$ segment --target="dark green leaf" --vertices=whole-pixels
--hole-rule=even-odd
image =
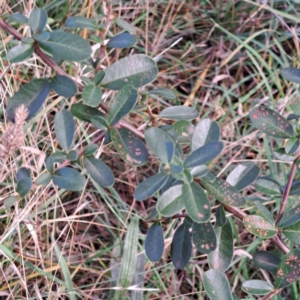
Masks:
[[[84,158],[84,165],[92,179],[101,186],[104,187],[109,187],[113,185],[114,183],[114,176],[110,168],[103,162],[101,160],[91,156],[89,156]]]
[[[264,295],[268,294],[274,290],[274,287],[267,282],[262,280],[247,280],[249,281],[245,281],[242,285],[242,290],[247,293],[255,295]]]
[[[271,224],[274,225],[275,223],[273,215],[261,202],[262,201],[253,201],[253,203],[255,207],[256,214],[260,216]]]
[[[17,182],[17,191],[21,198],[25,197],[26,195],[30,190],[32,185],[32,181],[30,177],[26,177]]]
[[[222,142],[216,141],[212,141],[197,149],[187,156],[184,162],[185,167],[187,168],[191,168],[205,164],[209,162],[215,158],[221,153],[223,149],[223,145]]]
[[[33,34],[37,34],[42,32],[47,22],[48,17],[47,13],[45,9],[41,9],[37,8],[33,10],[30,12],[29,23],[31,30]]]
[[[188,214],[194,222],[201,223],[207,222],[210,218],[211,211],[210,210],[210,203],[206,195],[206,194],[199,184],[195,183],[197,182],[193,182],[189,184],[184,184],[182,188],[182,193],[184,196],[183,198],[186,210],[187,210]]]
[[[8,119],[13,123],[15,119],[15,109],[21,105],[25,105],[29,111],[29,114],[26,120],[27,120],[34,116],[39,110],[46,99],[49,93],[50,89],[50,85],[48,79],[34,79],[30,82],[22,86],[20,90],[14,94],[14,95],[10,100],[7,107],[6,111]]]
[[[37,41],[45,41],[49,40],[50,36],[50,33],[45,31],[42,32],[38,34],[32,34],[32,38]]]
[[[43,50],[53,55],[53,56],[57,56],[64,60],[73,61],[82,61],[88,59],[90,56],[92,51],[89,42],[82,38],[78,35],[60,31],[51,31],[49,40],[45,41],[39,41],[38,43]]]
[[[288,254],[284,256],[280,263],[276,274],[276,278],[275,287],[279,289],[283,288],[291,284],[296,281],[300,278],[300,250],[291,250]]]
[[[113,128],[110,132],[110,136],[113,143],[120,156],[130,165],[136,166],[144,164],[147,160],[149,155],[146,147],[140,138],[133,133],[129,130],[122,128],[121,129]]]
[[[94,78],[94,80],[93,80],[95,85],[97,85],[101,83],[105,75],[105,72],[101,70],[98,72],[97,72]]]
[[[22,167],[18,170],[18,171],[16,175],[17,179],[18,182],[25,178],[29,178],[28,177],[30,178],[30,170],[28,168]]]
[[[293,225],[294,224],[300,220],[300,206],[298,206],[291,209],[283,214],[282,218],[279,223],[279,227],[281,228]]]
[[[56,170],[52,177],[53,183],[59,187],[60,188],[72,191],[80,191],[84,188],[86,181],[85,177],[80,174],[77,170],[67,167]]]
[[[300,118],[300,115],[292,113],[288,115],[287,120],[291,120],[298,119]],[[300,106],[299,108],[299,113],[300,111]],[[299,103],[300,105],[300,102]]]
[[[46,166],[48,172],[52,174],[54,173],[54,160],[52,156],[49,156],[46,160],[45,162]]]
[[[179,105],[181,106],[176,106],[168,107],[162,110],[158,116],[158,117],[167,119],[176,120],[190,120],[194,119],[198,117],[198,112],[195,108],[186,106]]]
[[[282,231],[286,237],[287,238],[291,241],[297,244],[300,244],[300,221],[299,221],[295,223],[294,224],[283,228],[283,231]]]
[[[227,222],[224,226],[220,227],[216,226],[216,224],[214,228],[217,240],[217,246],[215,250],[209,253],[208,258],[208,262],[210,267],[216,269],[217,269],[222,272],[225,272],[229,267],[231,263],[233,256],[233,249],[234,251],[233,242],[233,238],[231,226],[229,222]]]
[[[164,98],[171,100],[175,100],[176,99],[176,95],[172,90],[165,88],[158,88],[147,92],[147,94],[152,95],[156,95],[161,97]]]
[[[191,238],[189,230],[189,228],[183,224],[182,224],[176,229],[171,245],[171,258],[173,265],[177,268],[182,270],[188,263],[190,259],[192,250],[192,245]]]
[[[78,158],[78,152],[75,150],[71,150],[67,155],[67,160],[72,161],[76,161]]]
[[[51,159],[52,157],[53,163],[59,163],[65,160],[66,160],[67,156],[66,153],[62,152],[63,151],[55,150],[57,151],[50,155]]]
[[[105,130],[107,130],[109,126],[107,119],[103,117],[99,116],[95,116],[93,117],[92,117],[91,121],[94,126],[98,129]]]
[[[244,162],[240,164],[233,170],[231,172],[228,176],[226,180],[229,184],[239,190],[242,190],[249,185],[255,180],[259,173],[259,169],[253,162],[249,161],[250,162]]]
[[[219,205],[216,211],[216,225],[219,227],[223,227],[225,225],[227,220],[226,217],[225,211],[223,205]]]
[[[261,131],[269,136],[280,138],[284,139],[292,137],[294,133],[293,128],[289,122],[282,116],[276,112],[266,107],[255,107],[250,113],[250,118],[254,126]]]
[[[199,252],[207,254],[216,249],[217,243],[215,232],[213,227],[210,222],[206,222],[208,223],[193,223],[192,232],[192,236],[193,242]]]
[[[52,177],[50,173],[44,173],[46,174],[42,174],[37,178],[36,183],[37,185],[41,185],[46,186],[51,182],[52,178]]]
[[[20,24],[24,24],[25,25],[29,23],[29,19],[25,16],[23,14],[17,13],[13,13],[15,14],[10,15],[7,20],[7,22],[11,23],[15,22]]]
[[[145,200],[151,197],[156,193],[165,185],[168,180],[169,176],[165,173],[159,173],[157,174],[152,176],[141,182],[137,187],[134,193],[134,196],[137,201],[140,201]]]
[[[51,88],[54,89],[55,92],[61,96],[68,98],[74,96],[77,92],[77,86],[75,82],[70,78],[66,76],[60,75],[55,75],[51,80]]]
[[[270,223],[263,218],[259,216],[252,215],[248,215],[243,218],[243,221],[244,225],[249,232],[253,233],[253,234],[266,239],[270,238],[276,234],[276,230],[273,224]]]
[[[83,155],[86,157],[93,155],[98,149],[98,146],[95,144],[91,144],[87,146],[84,150]]]
[[[135,54],[120,59],[109,66],[105,71],[105,76],[101,84],[106,88],[114,90],[118,90],[127,85],[131,85],[137,88],[145,85],[155,80],[157,76],[158,72],[157,66],[153,60],[149,57],[143,54]]]
[[[75,131],[75,125],[72,114],[67,110],[62,110],[57,113],[56,114],[54,120],[54,127],[57,140],[60,145],[64,150],[68,150],[71,146],[72,145]]]
[[[195,178],[200,178],[204,176],[208,173],[208,169],[207,169],[206,165],[201,165],[196,167],[195,167],[191,169],[191,175]]]
[[[215,122],[207,118],[199,122],[195,128],[192,139],[192,149],[193,151],[203,146],[207,143],[214,141],[218,141],[220,136],[220,129],[219,125]]]
[[[84,101],[87,105],[92,106],[94,107],[99,105],[102,100],[102,90],[98,87],[94,85],[87,85],[89,86],[85,86],[82,92],[82,97]]]
[[[97,109],[80,103],[78,103],[72,105],[70,111],[74,117],[75,116],[77,118],[86,122],[92,123],[92,118],[97,116],[105,118],[106,117],[105,114],[104,114]]]
[[[209,297],[210,300],[233,300],[232,295],[230,289],[229,283],[227,278],[226,275],[217,270],[213,269],[210,269],[204,273],[203,280],[203,284],[206,292]]]
[[[285,149],[286,148],[278,148],[276,149],[275,149],[273,153],[274,153],[274,156],[278,159],[283,161],[290,162],[294,160],[295,159],[294,156],[293,156],[286,154]]]
[[[281,74],[283,78],[294,83],[300,84],[300,69],[292,67],[287,67],[281,70]]]
[[[279,257],[272,253],[267,251],[258,251],[254,253],[253,258],[253,263],[258,267],[262,269],[275,274],[281,261]]]
[[[118,91],[111,104],[108,114],[108,120],[111,126],[112,125],[113,125],[120,121],[123,117],[127,115],[135,106],[138,98],[138,94],[136,89],[132,86],[127,85],[123,87]]]
[[[237,189],[229,184],[223,180],[219,178],[216,178],[213,182],[209,182],[205,180],[202,181],[202,183],[205,188],[210,195],[214,197],[221,202],[227,205],[231,206],[240,207],[245,206],[246,202],[245,198],[241,195]]]
[[[160,260],[163,253],[164,247],[164,240],[163,231],[160,223],[158,222],[154,222],[148,230],[145,242],[145,248],[146,254],[149,260],[153,262],[158,261]]]
[[[114,21],[116,24],[125,30],[133,34],[137,33],[136,32],[135,28],[134,28],[131,24],[124,20],[119,18],[115,18]]]
[[[277,195],[282,193],[280,184],[278,182],[271,178],[266,176],[262,177],[258,177],[255,183],[255,189],[264,194],[271,195]]]
[[[184,209],[184,202],[181,195],[182,195],[182,184],[173,186],[163,193],[158,200],[157,203],[156,207],[158,212],[163,216],[168,217],[172,216],[177,213]]]
[[[145,133],[145,139],[150,149],[161,159],[163,163],[168,164],[172,159],[175,152],[175,144],[173,140],[168,133],[167,133],[163,130],[159,128],[152,127],[148,129],[147,129]]]
[[[17,63],[28,59],[32,54],[34,49],[32,44],[28,44],[22,43],[21,44],[10,49],[7,54],[7,60],[11,61],[9,62],[12,63]]]
[[[292,154],[296,152],[299,147],[299,139],[295,137],[291,137],[287,142],[285,148],[285,152],[288,154]]]
[[[128,48],[134,46],[137,41],[137,38],[133,35],[129,33],[125,32],[123,33],[121,33],[111,38],[107,44],[107,47],[114,48]]]
[[[79,28],[84,29],[82,28],[93,29],[98,29],[98,25],[96,24],[95,20],[91,19],[81,16],[73,16],[69,18],[68,18],[66,22],[66,26],[68,27],[75,28]]]

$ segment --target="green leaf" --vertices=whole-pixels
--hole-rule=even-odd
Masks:
[[[176,98],[176,94],[171,90],[166,88],[159,88],[149,91],[145,92],[150,95],[156,95],[166,99],[173,100],[177,99]]]
[[[227,205],[236,207],[240,207],[245,206],[246,202],[245,198],[241,195],[237,189],[229,184],[223,180],[219,178],[216,178],[213,182],[209,182],[205,180],[202,181],[202,183],[205,188],[210,195],[214,197],[221,202]]]
[[[60,31],[59,30],[55,30],[50,33],[50,39],[46,41],[39,41],[38,43],[43,50],[49,53],[55,57],[57,56],[64,60],[73,61],[83,61],[89,58],[92,51],[89,42],[82,38],[78,35]]]
[[[17,180],[18,182],[25,178],[30,178],[30,170],[28,168],[22,167],[17,171],[16,178],[17,176]]]
[[[293,112],[297,113],[295,114],[300,114],[300,102],[298,97],[293,99],[292,99],[288,102],[289,106]]]
[[[28,115],[27,120],[34,116],[39,110],[46,99],[50,91],[50,85],[48,79],[33,79],[32,81],[25,85],[21,87],[19,91],[15,93],[13,97],[9,101],[6,111],[8,119],[13,123],[15,119],[15,109],[21,105],[25,105],[29,111]]]
[[[249,161],[248,162],[244,162],[240,164],[233,170],[231,172],[228,176],[226,180],[229,184],[239,190],[242,190],[249,185],[255,180],[259,173],[259,169],[253,162]]]
[[[223,148],[223,143],[218,141],[212,141],[195,150],[185,158],[184,164],[186,168],[191,168],[205,164],[209,162],[215,158],[222,152]]]
[[[175,132],[176,134],[174,138],[180,143],[190,143],[191,141],[192,135],[194,131],[194,125],[189,121],[185,120],[181,120],[176,122],[171,130],[171,132]]]
[[[112,125],[113,125],[120,121],[123,117],[127,115],[135,106],[137,102],[138,96],[137,90],[132,86],[127,85],[123,87],[118,91],[111,104],[108,114],[108,120],[111,126]]]
[[[300,278],[300,267],[299,269],[300,261],[300,250],[291,250],[288,254],[284,256],[279,265],[276,275],[275,287],[279,289],[281,289],[291,284],[296,281]]]
[[[252,215],[248,215],[243,218],[243,222],[247,230],[255,235],[256,235],[265,239],[273,237],[276,233],[276,230],[273,224],[270,223],[263,218],[259,216]]]
[[[111,38],[107,44],[107,47],[114,48],[127,48],[131,47],[135,45],[137,41],[137,38],[133,35],[129,33],[125,32],[123,33],[121,33]]]
[[[45,162],[47,170],[49,173],[53,174],[55,169],[53,157],[51,156],[49,156],[46,160]]]
[[[182,224],[176,229],[171,245],[171,260],[175,268],[181,269],[182,270],[188,263],[190,259],[192,250],[192,245],[191,238],[189,230],[189,228],[183,224]]]
[[[299,147],[299,139],[295,137],[291,137],[287,142],[285,148],[285,152],[290,155],[290,154],[294,154],[297,150]]]
[[[14,196],[11,196],[7,197],[4,201],[4,206],[5,208],[9,208],[11,207],[19,200],[18,197]]]
[[[234,245],[233,244],[233,236],[231,226],[229,222],[227,222],[224,226],[220,227],[216,226],[216,224],[214,228],[217,240],[217,246],[215,250],[209,253],[208,258],[208,262],[210,267],[218,270],[222,272],[225,272],[229,267],[231,263],[233,256]]]
[[[275,149],[273,153],[276,158],[283,161],[290,162],[294,161],[295,157],[287,154],[286,155],[285,148],[278,148],[276,149]]]
[[[100,186],[105,187],[109,187],[113,185],[114,183],[114,177],[113,173],[109,167],[103,162],[99,159],[97,159],[91,156],[89,156],[84,158],[84,165],[92,179],[100,185]]]
[[[114,21],[115,23],[123,29],[133,34],[136,34],[136,30],[135,29],[131,24],[124,20],[119,18],[115,18]]]
[[[255,186],[256,190],[264,194],[271,195],[278,195],[282,193],[281,187],[279,183],[270,177],[265,176],[263,177],[258,177],[255,183]]]
[[[292,225],[285,227],[284,227],[282,231],[286,237],[288,239],[293,242],[297,244],[300,244],[300,220]]]
[[[289,122],[282,116],[276,112],[266,107],[255,107],[250,113],[250,118],[254,126],[261,131],[269,136],[275,137],[276,138],[280,138],[284,139],[292,137],[294,133],[293,128]]]
[[[209,297],[210,300],[233,300],[228,280],[225,274],[224,274],[219,271],[214,269],[210,269],[204,273],[203,280],[203,284],[206,292]]]
[[[271,224],[274,225],[275,223],[273,215],[261,202],[262,201],[253,201],[253,203],[255,207],[256,214],[260,216]]]
[[[214,141],[219,141],[220,133],[220,128],[218,124],[214,121],[211,121],[211,120],[207,118],[200,121],[195,128],[192,139],[192,151],[193,151],[203,146],[207,143]]]
[[[74,96],[77,92],[77,86],[75,82],[70,78],[67,76],[59,75],[55,75],[51,80],[51,88],[54,89],[55,92],[61,96],[68,98]]]
[[[82,92],[82,98],[87,105],[92,106],[94,107],[99,105],[102,100],[102,90],[98,87],[94,85],[87,85],[89,86],[85,86]]]
[[[101,83],[105,75],[105,72],[103,70],[99,70],[101,71],[97,72],[93,80],[94,84],[97,85]]]
[[[127,85],[131,85],[136,88],[143,86],[155,80],[158,74],[158,70],[156,65],[154,61],[149,57],[143,54],[135,54],[120,59],[109,66],[105,71],[105,76],[101,84],[106,88],[114,90],[118,90]]]
[[[21,62],[28,59],[32,54],[34,49],[32,44],[28,44],[22,43],[21,44],[10,49],[7,54],[7,60],[11,61],[9,62],[12,63],[16,63]]]
[[[86,157],[93,155],[98,149],[98,146],[95,144],[91,144],[87,146],[84,150],[83,155]]]
[[[255,295],[264,295],[268,294],[274,290],[274,287],[267,282],[262,280],[247,280],[249,281],[245,281],[242,285],[242,290],[247,293]]]
[[[176,106],[168,107],[164,109],[159,113],[158,117],[161,118],[169,119],[174,120],[190,120],[194,119],[198,117],[198,112],[195,108],[186,106],[179,105],[181,106]]]
[[[300,84],[300,69],[292,67],[287,67],[281,70],[281,74],[283,78],[294,83]]]
[[[279,223],[279,227],[281,228],[293,225],[294,224],[300,220],[300,206],[296,206],[289,210],[290,211],[284,212],[284,213]]]
[[[253,258],[253,262],[257,267],[272,273],[276,273],[276,272],[281,261],[279,257],[272,253],[267,251],[262,251],[262,250],[254,253]]]
[[[16,13],[9,15],[9,18],[8,16],[7,22],[12,23],[14,22],[17,23],[24,25],[27,25],[29,23],[29,19],[27,17],[20,13]]]
[[[146,147],[140,138],[133,133],[129,130],[122,128],[121,129],[113,128],[110,132],[110,136],[115,148],[124,161],[131,165],[136,166],[144,164],[147,160],[149,155]]]
[[[30,12],[29,23],[31,30],[33,34],[37,34],[42,32],[47,22],[48,17],[47,13],[45,9],[41,9],[37,8],[33,10]]]
[[[45,31],[42,32],[38,34],[32,34],[32,38],[37,41],[45,41],[49,40],[50,36],[50,33]]]
[[[71,146],[72,145],[75,131],[75,125],[72,114],[67,110],[62,110],[57,113],[56,114],[54,120],[54,127],[57,140],[60,145],[64,150],[68,150]]]
[[[215,232],[213,227],[210,222],[206,222],[208,223],[193,223],[192,230],[192,236],[193,242],[199,252],[207,254],[216,249],[217,245],[217,241]]]
[[[166,217],[170,217],[177,213],[178,213],[184,209],[184,202],[181,195],[182,195],[182,185],[175,185],[170,188],[163,193],[158,200],[156,206],[157,210],[161,215]]]
[[[227,221],[225,211],[223,205],[219,205],[216,211],[216,226],[221,227],[223,227],[225,225]]]
[[[134,198],[138,201],[146,200],[147,199],[151,197],[161,189],[167,182],[170,176],[165,173],[158,173],[148,178],[140,183],[137,187],[134,193]]]
[[[147,144],[152,151],[161,159],[163,163],[168,164],[172,159],[174,155],[175,151],[175,144],[173,140],[169,134],[163,130],[159,128],[151,127],[151,128],[147,129],[145,133],[145,139]]]
[[[17,182],[17,191],[21,198],[25,197],[26,195],[30,190],[32,185],[32,181],[30,177],[26,177]]]
[[[54,184],[63,189],[73,191],[81,191],[84,187],[86,183],[86,180],[84,176],[80,174],[77,170],[67,167],[56,170],[52,178]]]
[[[195,178],[200,178],[204,176],[208,173],[208,169],[207,169],[206,165],[201,165],[196,167],[195,167],[191,169],[191,175]]]
[[[97,117],[99,117],[106,118],[105,114],[104,114],[97,109],[87,105],[79,103],[72,105],[70,111],[72,115],[81,120],[87,122],[92,123],[92,118]]]
[[[163,253],[164,247],[164,240],[163,231],[160,223],[158,222],[154,222],[148,230],[145,242],[145,248],[146,254],[149,260],[153,262],[158,261],[160,260]]]
[[[79,156],[78,157],[78,152],[75,150],[71,150],[67,155],[67,160],[72,161],[72,162],[77,160]]]
[[[109,124],[106,122],[108,122],[106,118],[98,116],[93,116],[95,117],[92,117],[91,121],[92,123],[97,129],[106,130],[109,128]]]
[[[51,174],[47,172],[48,173],[42,174],[37,178],[36,183],[37,185],[41,185],[46,186],[51,182],[52,178]]]
[[[210,208],[210,203],[206,195],[206,194],[199,184],[193,182],[189,184],[184,184],[182,188],[182,193],[184,196],[183,198],[186,210],[187,210],[188,214],[194,222],[201,223],[207,222],[210,218],[211,211]]]
[[[69,18],[68,18],[66,22],[66,26],[72,28],[76,28],[85,29],[83,28],[90,29],[98,29],[98,25],[96,24],[95,20],[91,19],[81,16],[73,16]]]

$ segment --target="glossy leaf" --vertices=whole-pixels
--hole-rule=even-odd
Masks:
[[[300,250],[291,250],[289,253],[284,256],[279,265],[276,275],[275,287],[279,289],[283,288],[291,284],[296,281],[300,278],[300,267],[299,269],[300,261]]]
[[[168,164],[172,159],[174,155],[175,151],[175,145],[173,140],[168,133],[163,130],[159,128],[153,127],[150,128],[145,131],[145,139],[150,149],[161,159],[163,163]]]
[[[137,90],[132,86],[127,85],[127,86],[122,87],[117,93],[112,102],[108,113],[108,120],[111,126],[118,122],[130,112],[135,106],[137,102],[138,96]]]
[[[98,87],[94,85],[87,85],[89,86],[85,86],[82,92],[82,98],[87,105],[92,106],[94,107],[99,105],[102,100],[102,90]]]
[[[199,113],[198,112],[195,108],[181,105],[182,106],[174,106],[168,107],[164,109],[159,113],[158,117],[172,120],[192,120],[198,117]]]
[[[199,252],[207,254],[216,249],[217,243],[216,235],[213,227],[210,222],[204,223],[195,223],[194,221],[192,228],[192,236],[193,242]]]
[[[257,267],[272,273],[276,273],[277,270],[281,260],[280,259],[279,257],[272,253],[267,251],[258,251],[254,253],[253,258],[253,262]]]
[[[270,238],[276,234],[276,230],[273,224],[270,223],[263,218],[259,216],[252,215],[248,215],[243,218],[243,222],[247,230],[255,235],[256,235],[265,239]]]
[[[281,228],[293,225],[294,224],[300,220],[300,206],[297,206],[285,212],[284,213],[279,223],[279,227]]]
[[[96,24],[95,20],[81,16],[73,16],[69,18],[68,18],[66,22],[66,26],[68,27],[75,28],[79,28],[84,29],[82,28],[91,29],[98,29],[98,25]]]
[[[203,280],[203,284],[206,292],[209,297],[210,300],[233,300],[228,280],[226,276],[226,275],[219,271],[214,269],[210,269],[204,273]]]
[[[12,23],[14,22],[25,25],[29,23],[29,19],[27,17],[20,13],[16,13],[9,15],[9,16],[7,20],[7,22]]]
[[[209,220],[211,212],[210,207],[210,203],[208,199],[206,194],[199,184],[195,183],[196,182],[192,182],[189,184],[184,184],[182,188],[182,193],[184,196],[183,198],[185,207],[188,213],[188,214],[194,222],[201,223],[207,222]]]
[[[111,38],[107,44],[107,47],[114,48],[127,48],[131,47],[135,45],[137,41],[137,38],[133,35],[129,33],[125,32],[123,33],[121,33]]]
[[[226,180],[229,184],[239,190],[242,190],[249,185],[255,180],[259,173],[259,169],[253,162],[249,161],[250,162],[244,162],[240,164],[233,170],[231,172],[228,176]]]
[[[224,226],[220,227],[216,226],[214,228],[217,240],[217,246],[215,250],[209,253],[208,258],[208,262],[210,267],[218,270],[222,272],[225,272],[229,267],[231,263],[233,256],[234,245],[233,244],[233,236],[231,226],[229,222],[227,222]]]
[[[223,205],[219,205],[216,211],[216,225],[219,227],[223,227],[226,223],[227,221],[225,211]]]
[[[220,128],[218,124],[214,121],[209,120],[211,119],[206,118],[199,122],[195,128],[192,139],[192,149],[193,151],[203,146],[207,143],[214,141],[218,141],[220,136]]]
[[[77,86],[75,82],[70,78],[67,76],[59,75],[55,75],[51,80],[51,88],[54,89],[55,92],[61,96],[68,98],[74,96],[77,92]]]
[[[299,221],[295,223],[294,224],[283,228],[283,233],[286,237],[288,239],[293,242],[297,244],[300,244],[300,221]]]
[[[146,254],[149,260],[153,262],[158,261],[160,260],[163,253],[164,247],[164,240],[163,231],[160,222],[156,222],[151,225],[151,226],[148,231],[147,234],[145,241],[145,248]]]
[[[75,125],[72,114],[67,110],[62,110],[57,113],[56,114],[54,120],[54,127],[57,140],[62,148],[67,151],[71,146],[72,145],[75,131]]]
[[[192,250],[192,245],[191,238],[189,230],[189,228],[183,224],[182,224],[176,229],[171,245],[171,260],[175,268],[181,269],[182,270],[188,263],[190,259]]]
[[[147,94],[152,95],[156,95],[166,99],[173,100],[177,99],[176,98],[176,94],[171,90],[166,88],[159,88],[149,91],[147,91]]]
[[[21,62],[28,59],[32,54],[34,49],[32,44],[21,43],[21,44],[10,49],[7,54],[7,60],[11,61],[9,62],[12,63],[16,63]]]
[[[26,177],[17,182],[17,191],[21,198],[25,197],[26,195],[30,190],[32,185],[32,181],[30,177]]]
[[[64,60],[73,61],[82,61],[88,59],[90,56],[92,51],[89,42],[78,35],[57,30],[55,30],[50,33],[50,38],[46,41],[39,41],[38,43],[41,48],[55,57],[59,56],[58,57]]]
[[[241,195],[237,189],[229,184],[223,180],[219,178],[216,178],[213,182],[209,182],[205,180],[202,181],[202,183],[205,188],[210,195],[214,197],[221,202],[227,205],[236,207],[240,207],[245,206],[246,202],[245,198]]]
[[[293,138],[288,139],[287,144],[286,142],[285,150],[287,154],[292,154],[296,152],[299,147],[299,139],[295,137],[291,137]]]
[[[249,281],[245,281],[242,285],[242,290],[247,293],[255,295],[264,295],[268,294],[274,290],[274,287],[267,282],[262,280],[247,280]]]
[[[273,215],[261,202],[262,201],[253,201],[254,206],[256,213],[256,214],[260,216],[268,222],[273,225],[275,224],[275,221]]]
[[[110,136],[113,143],[120,156],[129,164],[135,166],[142,165],[147,161],[148,157],[148,152],[146,147],[140,138],[133,133],[129,130],[122,128],[121,129],[113,128],[110,132]]]
[[[116,24],[125,30],[133,34],[137,33],[136,32],[135,28],[131,25],[131,24],[124,20],[119,18],[115,18],[114,20]]]
[[[195,150],[185,158],[184,164],[186,168],[191,168],[205,164],[209,162],[215,158],[221,153],[223,149],[223,145],[222,142],[216,141],[212,141]]]
[[[184,209],[184,202],[181,195],[182,195],[182,185],[175,185],[163,193],[158,200],[156,206],[158,212],[163,216],[168,217],[172,216],[177,213]]]
[[[114,90],[118,90],[127,85],[131,85],[136,88],[143,86],[155,80],[157,76],[158,72],[157,66],[153,60],[149,57],[143,54],[135,54],[128,56],[124,57],[110,65],[105,71],[105,76],[101,83],[104,87],[110,89]]]
[[[32,32],[33,34],[37,34],[42,32],[47,22],[48,17],[47,12],[45,9],[41,9],[37,8],[33,10],[32,10],[30,14],[29,20],[29,24]]]
[[[52,178],[54,184],[63,189],[73,191],[80,191],[84,188],[86,181],[85,177],[78,172],[77,170],[67,167],[56,170]]]
[[[264,194],[271,195],[278,195],[282,193],[280,184],[278,182],[271,178],[266,176],[262,177],[258,177],[256,181],[255,182],[255,189]]]
[[[289,122],[282,116],[276,112],[266,107],[255,107],[250,113],[250,118],[254,126],[261,131],[269,136],[275,137],[276,138],[280,138],[284,139],[292,137],[294,133],[293,128]]]
[[[89,144],[84,150],[83,155],[86,157],[93,155],[98,149],[98,146],[95,144]]]
[[[287,67],[281,70],[281,74],[283,78],[294,83],[300,84],[300,69],[293,67]]]
[[[139,184],[136,189],[134,193],[134,198],[138,201],[146,200],[147,199],[151,197],[161,189],[167,182],[170,176],[165,173],[158,173],[146,179]]]
[[[14,122],[15,116],[15,109],[21,105],[25,105],[29,111],[29,114],[26,120],[27,120],[34,116],[39,110],[46,99],[50,91],[50,85],[47,79],[33,79],[33,80],[21,87],[19,91],[15,93],[13,97],[9,101],[6,111],[8,119],[12,122]]]
[[[294,156],[286,154],[285,149],[286,148],[279,148],[275,149],[273,153],[276,158],[280,160],[288,162],[292,162],[295,159]]]
[[[103,162],[99,159],[94,158],[96,157],[90,156],[89,156],[84,158],[84,165],[92,179],[101,186],[104,187],[109,187],[113,185],[114,183],[114,176],[112,170]]]
[[[92,118],[97,116],[105,118],[106,117],[105,114],[104,114],[97,109],[87,105],[81,103],[77,103],[72,105],[70,111],[72,114],[72,115],[81,120],[87,122],[92,123]]]
[[[105,75],[105,72],[103,70],[99,70],[101,71],[97,72],[93,80],[95,85],[97,85],[101,83]]]

